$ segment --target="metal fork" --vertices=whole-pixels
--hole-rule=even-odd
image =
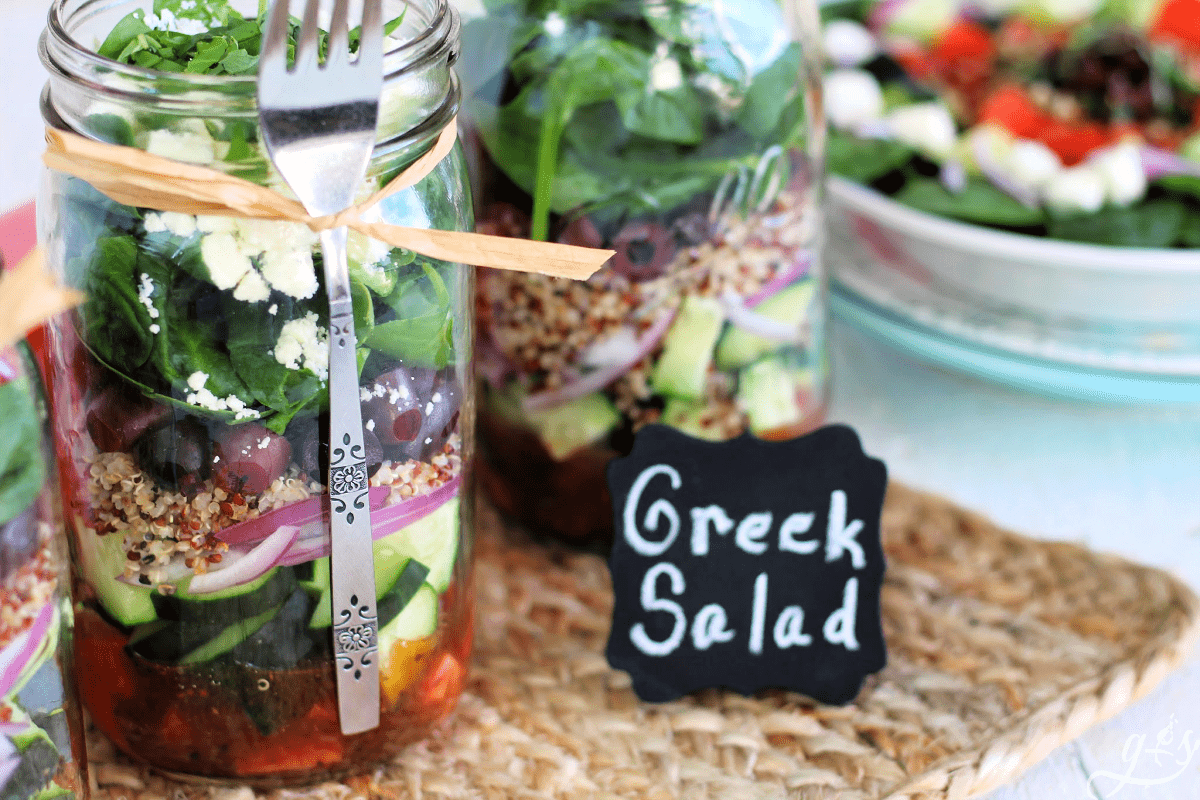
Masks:
[[[257,97],[262,138],[273,163],[309,213],[315,216],[334,214],[350,206],[362,181],[374,146],[382,73],[382,0],[364,0],[360,40],[356,61],[350,61],[347,0],[334,0],[325,64],[318,64],[318,0],[307,0],[295,51],[295,67],[289,71],[287,64],[289,24],[288,0],[275,0],[264,31],[260,54]],[[363,732],[379,725],[378,630],[368,487],[358,382],[357,347],[347,262],[347,228],[342,227],[320,232],[329,309],[330,464],[327,483],[330,497],[331,589],[333,608],[333,642],[340,723],[343,734]]]

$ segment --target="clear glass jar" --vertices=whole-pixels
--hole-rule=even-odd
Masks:
[[[762,438],[793,438],[820,424],[826,399],[825,278],[818,252],[823,142],[815,4],[803,0],[715,3],[684,0],[610,0],[582,3],[500,0],[463,23],[464,106],[471,130],[478,228],[485,232],[612,248],[617,256],[585,284],[520,273],[482,272],[479,285],[480,479],[499,508],[537,530],[579,542],[609,539],[613,519],[603,474],[609,459],[628,452],[638,428],[657,421],[708,439],[727,439],[747,431]]]
[[[126,754],[170,775],[270,786],[313,781],[371,767],[422,736],[453,708],[462,690],[472,636],[471,563],[472,346],[473,270],[432,260],[351,233],[350,266],[360,347],[360,397],[368,455],[378,607],[382,713],[379,728],[347,737],[340,733],[331,650],[327,510],[327,306],[317,237],[303,225],[153,211],[115,204],[78,179],[47,172],[37,208],[49,268],[88,296],[83,306],[54,326],[49,338],[54,428],[73,556],[77,662],[82,699],[96,725]],[[47,122],[92,137],[218,168],[285,191],[258,146],[254,77],[174,75],[115,63],[90,50],[137,4],[56,0],[40,47],[50,78],[42,103]],[[426,150],[458,111],[459,89],[451,68],[457,49],[457,17],[443,0],[384,3],[388,20],[404,14],[387,52],[377,148],[361,196],[366,197]],[[464,157],[457,149],[419,183],[380,202],[375,219],[406,226],[470,231],[472,220]],[[300,536],[278,558],[262,559],[258,543],[284,525],[300,526]],[[249,560],[253,567],[221,589],[196,579]]]
[[[0,352],[0,415],[5,421],[5,435],[0,441],[0,588],[0,774],[2,797],[18,800],[55,795],[84,796],[87,786],[82,723],[72,683],[70,655],[72,612],[68,589],[68,563],[53,469],[44,445],[44,406],[40,401],[40,388],[30,378],[37,370],[13,348]]]

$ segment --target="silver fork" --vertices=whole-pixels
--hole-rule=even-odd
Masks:
[[[307,0],[296,46],[294,69],[286,67],[289,24],[288,0],[275,0],[264,31],[260,54],[257,95],[262,138],[273,163],[309,213],[315,216],[334,214],[350,206],[365,174],[374,143],[382,74],[382,13],[379,0],[365,0],[357,60],[349,61],[348,0],[334,0],[325,64],[318,64],[318,0]],[[343,734],[363,732],[379,725],[378,630],[367,475],[359,394],[356,344],[346,250],[347,228],[341,227],[320,233],[329,310],[330,463],[329,474],[333,640],[340,724]]]

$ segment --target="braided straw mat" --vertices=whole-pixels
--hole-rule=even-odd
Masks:
[[[310,798],[483,798],[795,799],[966,798],[1011,781],[1058,746],[1143,696],[1188,655],[1200,630],[1200,600],[1168,574],[1070,544],[1036,541],[1005,531],[940,499],[892,484],[884,507],[884,542],[889,561],[881,603],[890,664],[867,682],[855,704],[828,708],[794,693],[779,691],[748,698],[713,689],[661,706],[638,702],[625,673],[611,670],[604,657],[612,595],[606,562],[594,555],[548,550],[503,525],[482,500],[478,511],[476,648],[471,679],[456,713],[430,736],[381,770],[342,782],[257,795],[278,800]],[[175,784],[131,764],[96,735],[89,743],[96,800],[256,800],[249,787],[213,788]]]

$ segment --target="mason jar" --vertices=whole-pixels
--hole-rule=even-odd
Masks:
[[[723,2],[652,0],[568,4],[499,0],[464,15],[462,69],[479,231],[615,249],[611,263],[585,283],[519,273],[482,271],[479,279],[480,479],[498,508],[538,531],[582,543],[611,538],[612,516],[604,475],[609,460],[629,452],[635,434],[647,423],[663,423],[704,439],[725,440],[746,433],[769,439],[795,438],[821,423],[826,400],[825,279],[819,252],[823,138],[815,5],[806,0]]]
[[[0,603],[0,790],[5,798],[16,800],[60,796],[86,796],[86,761],[83,750],[83,728],[73,687],[70,654],[72,612],[68,588],[68,565],[56,487],[48,451],[44,446],[45,410],[34,367],[21,350],[10,348],[0,351],[0,412],[6,428],[0,443]]]
[[[317,235],[301,224],[118,205],[82,180],[47,171],[38,204],[39,230],[52,272],[87,295],[79,309],[55,324],[49,337],[54,431],[72,551],[77,670],[82,701],[97,726],[126,754],[168,775],[269,786],[316,781],[372,767],[421,737],[453,708],[463,688],[472,636],[471,547],[473,272],[468,266],[437,261],[350,232],[349,265],[359,346],[359,397],[368,462],[377,602],[381,716],[378,728],[347,736],[340,731],[332,648],[328,522],[328,311]],[[259,144],[254,77],[157,71],[104,58],[95,49],[139,3],[55,0],[40,48],[50,76],[42,102],[48,125],[219,170],[288,193]],[[360,196],[366,198],[427,150],[458,112],[459,88],[451,68],[457,51],[458,19],[444,0],[384,3],[385,19],[399,20],[387,39],[377,145]],[[411,227],[469,231],[473,225],[463,155],[456,149],[413,187],[388,195],[364,218]],[[287,525],[300,528],[290,545],[264,553],[264,543]]]

